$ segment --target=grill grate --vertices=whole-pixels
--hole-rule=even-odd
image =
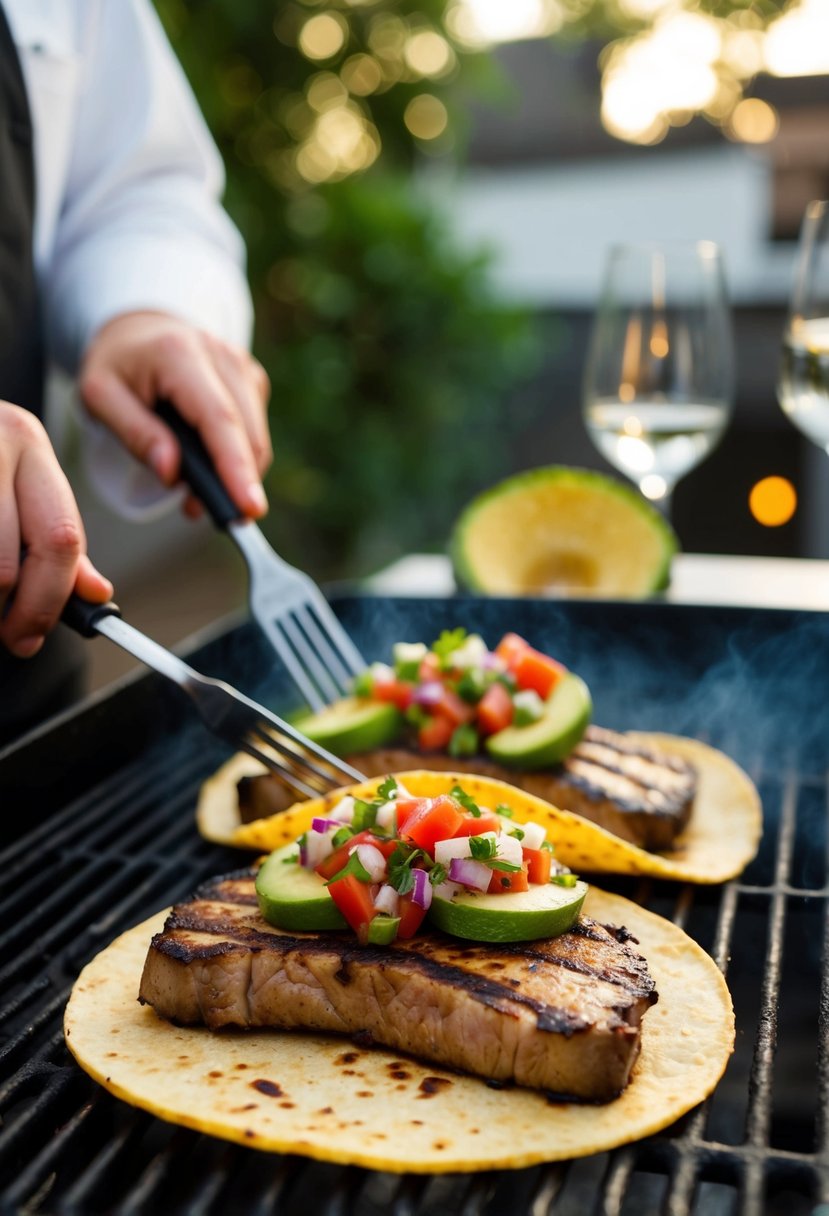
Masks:
[[[0,855],[0,1212],[63,1213],[279,1214],[371,1215],[528,1213],[532,1216],[631,1216],[654,1212],[674,1216],[799,1216],[828,1211],[829,1157],[829,985],[829,916],[826,745],[772,749],[757,731],[713,729],[708,738],[746,766],[762,793],[766,827],[760,854],[738,881],[715,889],[624,878],[601,883],[674,920],[711,953],[728,977],[737,1016],[738,1044],[723,1080],[709,1101],[657,1137],[585,1160],[490,1174],[402,1177],[256,1152],[166,1124],[113,1099],[77,1068],[62,1043],[62,1012],[73,981],[84,964],[122,930],[187,894],[205,878],[239,866],[239,855],[200,840],[191,815],[200,783],[224,757],[196,723],[172,709],[156,736],[143,741],[132,759],[96,769],[85,751],[85,777],[50,784],[39,771],[64,737],[53,727],[0,765],[0,791],[6,847]],[[342,610],[359,646],[382,654],[397,636],[424,637],[482,610],[476,601],[448,606],[426,601],[387,605],[384,630],[362,601],[343,601]],[[800,618],[769,616],[698,618],[708,629],[684,684],[673,684],[660,727],[700,735],[711,720],[683,721],[685,695],[745,630],[766,629],[769,637],[801,628]],[[493,601],[486,620],[469,622],[490,636],[514,627],[553,648],[555,634],[577,609],[542,609]],[[648,646],[661,629],[665,646],[687,643],[687,620],[668,608],[645,622]],[[624,691],[597,698],[597,720],[621,726],[632,702],[629,681]],[[634,651],[642,645],[620,605],[602,607],[604,626]],[[107,704],[111,730],[122,729],[131,702],[146,704],[145,680]],[[33,803],[19,783],[19,774],[35,765],[40,773]],[[599,618],[582,608],[578,624],[592,640]],[[603,677],[572,660],[598,691]],[[818,657],[829,673],[828,639]],[[83,714],[71,726],[76,736],[85,730]]]

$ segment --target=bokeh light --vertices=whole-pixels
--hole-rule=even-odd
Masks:
[[[411,99],[404,112],[404,121],[409,131],[417,138],[423,140],[433,140],[442,135],[448,126],[448,114],[446,108],[440,99],[430,94],[421,94]]]
[[[779,117],[775,108],[764,100],[757,98],[746,98],[738,103],[731,114],[726,131],[735,139],[747,143],[764,143],[774,139],[779,127]]]
[[[445,38],[434,30],[419,30],[407,39],[403,48],[404,59],[409,69],[418,76],[427,77],[439,77],[451,71],[455,64],[454,52]]]
[[[299,47],[306,57],[315,60],[321,60],[333,57],[341,51],[348,35],[348,26],[339,14],[331,13],[320,13],[310,18],[302,27],[299,37]]]
[[[749,495],[749,508],[753,517],[762,525],[768,527],[777,527],[788,523],[794,515],[797,508],[797,495],[794,487],[789,480],[780,476],[768,476],[757,482],[752,488]]]

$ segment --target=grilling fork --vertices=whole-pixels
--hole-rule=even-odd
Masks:
[[[286,562],[273,550],[254,521],[243,519],[219,478],[213,462],[197,431],[182,418],[171,402],[159,401],[155,411],[174,433],[182,449],[181,476],[208,511],[215,524],[230,536],[242,553],[248,567],[250,611],[290,674],[311,709],[318,712],[324,705],[351,692],[351,680],[368,666],[311,577]]]
[[[116,603],[93,604],[72,595],[62,615],[62,621],[86,638],[103,635],[154,670],[177,684],[190,698],[203,722],[215,735],[255,758],[278,776],[299,798],[310,798],[339,786],[365,780],[363,774],[308,739],[286,722],[224,682],[201,674],[171,652],[123,620]]]

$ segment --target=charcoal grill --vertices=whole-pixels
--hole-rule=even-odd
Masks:
[[[84,964],[122,930],[191,892],[202,879],[239,865],[239,854],[207,844],[195,832],[193,811],[200,782],[226,757],[173,688],[151,674],[132,677],[0,755],[0,1211],[7,1213],[367,1214],[582,1216],[586,1213],[829,1216],[827,773],[829,747],[829,616],[792,612],[587,602],[373,598],[343,592],[333,606],[365,655],[384,658],[398,638],[431,640],[441,629],[463,623],[492,642],[512,628],[580,670],[594,691],[595,720],[610,727],[662,730],[697,736],[727,751],[756,780],[764,805],[764,836],[759,855],[739,880],[715,889],[619,878],[601,883],[680,923],[725,969],[735,1004],[738,1034],[734,1057],[712,1098],[664,1133],[628,1147],[578,1161],[517,1171],[436,1177],[397,1176],[254,1152],[167,1124],[112,1098],[77,1067],[62,1044],[62,1013],[72,982]],[[191,662],[283,712],[291,708],[291,687],[272,667],[254,626],[231,619],[187,649]]]

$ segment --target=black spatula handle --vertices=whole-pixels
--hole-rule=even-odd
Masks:
[[[103,603],[92,603],[73,593],[67,602],[61,615],[62,622],[84,637],[91,638],[97,636],[96,625],[99,621],[108,616],[121,616],[120,609],[114,602],[110,601]]]
[[[173,432],[180,444],[182,453],[181,468],[181,477],[188,485],[193,493],[203,504],[218,527],[224,529],[231,523],[242,518],[242,513],[231,498],[217,473],[214,463],[197,430],[184,420],[170,401],[163,398],[156,403],[156,413]]]

